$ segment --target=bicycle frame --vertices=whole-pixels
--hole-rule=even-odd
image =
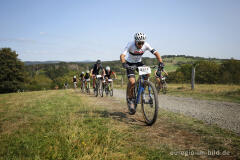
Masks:
[[[136,100],[136,104],[139,104],[140,100],[140,96],[143,91],[144,91],[144,88],[142,84],[145,80],[144,77],[145,76],[147,75],[141,75],[138,80],[138,91]],[[151,89],[150,91],[150,88],[148,88],[150,94]]]

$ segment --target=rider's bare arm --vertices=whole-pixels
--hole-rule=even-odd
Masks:
[[[106,74],[105,69],[103,69],[103,76]]]
[[[163,62],[161,57],[159,53],[156,51],[154,54],[158,60],[159,62]]]
[[[115,79],[117,79],[116,73],[114,71],[113,75],[114,74]]]
[[[168,77],[168,73],[164,70],[163,71]]]
[[[93,69],[91,69],[90,74],[92,76]]]
[[[125,58],[125,54],[121,54],[120,57],[120,59],[121,63],[125,63],[126,62]]]

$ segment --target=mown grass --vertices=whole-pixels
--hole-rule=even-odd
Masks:
[[[100,113],[104,111],[104,108],[97,106],[89,106],[80,94],[75,94],[71,90],[63,91],[46,91],[19,93],[0,95],[0,111],[1,115],[0,122],[0,159],[86,159],[146,159],[154,150],[144,148],[144,146],[131,144],[131,141],[138,141],[134,135],[135,129],[128,126],[119,125],[119,122],[114,120],[110,117],[102,117]],[[165,158],[173,159],[164,149]]]

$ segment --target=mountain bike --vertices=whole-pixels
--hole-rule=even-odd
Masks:
[[[90,79],[86,79],[85,82],[86,80],[86,84],[85,89],[87,94],[90,94]]]
[[[103,90],[102,79],[102,75],[96,75],[96,82],[94,92],[94,94],[97,98],[98,94],[102,97],[103,97]]]
[[[108,96],[109,93],[111,97],[112,95],[113,97],[113,79],[107,79],[105,83],[104,88],[106,95]]]
[[[81,92],[84,93],[85,87],[85,80],[83,78],[81,81]]]
[[[77,82],[73,82],[74,86],[74,89],[78,88],[77,87]]]
[[[139,77],[137,81],[135,82],[133,98],[134,98],[134,106],[135,110],[133,113],[131,110],[129,105],[128,104],[129,114],[135,114],[137,107],[138,104],[142,104],[141,105],[143,116],[147,125],[153,125],[156,121],[157,120],[159,104],[158,99],[158,95],[155,87],[152,82],[149,81],[149,77],[148,76],[151,72],[151,68],[147,66],[140,66],[142,67],[138,67],[138,69]],[[128,83],[126,96],[127,104],[128,102],[129,97],[128,92],[128,88],[130,87],[130,83]],[[137,66],[129,66],[128,70],[129,69],[134,70],[137,68]]]
[[[156,87],[158,93],[160,93],[161,89],[162,89],[163,94],[166,94],[167,90],[167,86],[166,79],[167,77],[166,76],[162,76],[161,79],[161,81],[160,82],[156,81],[155,83],[155,87]],[[160,84],[159,83],[161,83],[161,87]]]

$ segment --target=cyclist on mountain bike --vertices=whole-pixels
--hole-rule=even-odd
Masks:
[[[72,81],[74,86],[74,89],[77,88],[77,80],[76,76],[74,76]]]
[[[109,66],[107,66],[105,70],[105,76],[104,77],[106,81],[107,84],[109,78],[110,79],[111,79],[113,74],[114,76],[114,78],[117,79],[116,73],[111,70]],[[112,81],[110,84],[112,88]]]
[[[116,73],[112,71],[110,67],[108,65],[105,70],[105,76],[104,77],[108,79],[111,79],[112,75],[114,75],[114,78],[117,79]]]
[[[93,87],[95,90],[95,88],[96,75],[97,75],[101,74],[100,73],[101,70],[102,72],[101,76],[102,74],[102,76],[105,75],[105,72],[102,66],[101,61],[102,60],[97,60],[96,64],[94,64],[91,70],[91,75],[93,79]]]
[[[82,72],[79,77],[79,79],[81,83],[80,82],[81,89],[83,89],[84,79],[84,72]]]
[[[135,70],[133,70],[132,71],[131,66],[141,66],[145,65],[142,62],[142,56],[144,53],[144,52],[148,50],[149,51],[156,56],[157,60],[162,64],[163,62],[161,57],[159,53],[154,49],[146,42],[145,43],[146,38],[145,34],[141,33],[136,33],[134,36],[134,41],[128,43],[128,44],[125,48],[123,53],[120,55],[120,59],[123,67],[127,70],[127,75],[129,80],[130,86],[127,91],[129,96],[128,99],[128,104],[133,112],[135,111],[134,106],[134,104],[135,100],[133,96],[134,92],[135,78]]]
[[[85,84],[85,88],[87,88],[87,81],[85,80],[90,80],[90,74],[89,70],[87,70],[85,76],[84,74]]]
[[[162,74],[163,72],[167,77],[168,75],[168,74],[164,69],[164,64],[160,64],[159,63],[158,68],[155,72],[155,76],[158,84],[159,84],[160,90],[162,87],[162,83],[159,82],[161,82]]]

